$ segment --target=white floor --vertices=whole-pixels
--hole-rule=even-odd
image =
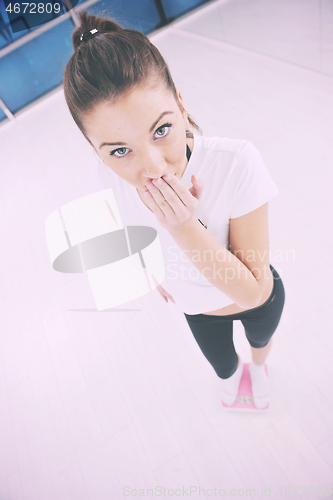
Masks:
[[[319,0],[259,1],[214,2],[151,37],[166,58],[189,113],[196,119],[205,134],[252,140],[261,153],[281,193],[270,202],[271,262],[281,275],[286,289],[286,304],[267,362],[271,375],[273,398],[269,413],[260,414],[224,412],[219,399],[218,379],[198,347],[182,314],[171,302],[165,304],[156,290],[140,299],[98,314],[85,275],[61,274],[52,269],[46,243],[44,225],[49,214],[63,205],[93,191],[90,174],[96,160],[68,113],[61,90],[0,129],[1,167],[1,212],[0,457],[0,500],[104,500],[139,497],[177,496],[196,499],[226,496],[238,498],[253,496],[274,498],[333,498],[333,429],[333,405],[332,250],[333,108],[332,35],[327,29],[319,33],[310,29],[319,8],[333,16],[332,4]],[[250,362],[250,350],[240,321],[234,323],[234,342],[244,362]],[[293,13],[298,15],[295,42],[283,24],[291,26]],[[304,31],[311,34],[314,50],[298,41]]]

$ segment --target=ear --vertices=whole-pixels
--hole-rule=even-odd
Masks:
[[[182,114],[184,119],[186,129],[188,129],[190,125],[189,121],[188,120],[188,116],[186,111],[184,105],[180,90],[177,87],[176,90],[179,101],[179,105],[181,109]]]

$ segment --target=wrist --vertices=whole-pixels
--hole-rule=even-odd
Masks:
[[[193,215],[192,217],[180,226],[176,228],[170,228],[169,231],[170,234],[185,234],[183,233],[191,232],[201,225],[197,218]]]

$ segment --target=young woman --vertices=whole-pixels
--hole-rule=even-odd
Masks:
[[[250,371],[255,406],[264,409],[270,401],[270,384],[264,368],[264,363],[272,344],[272,336],[279,323],[285,300],[284,286],[279,276],[269,261],[268,201],[279,192],[268,172],[259,153],[250,141],[198,135],[190,132],[190,126],[201,132],[200,128],[186,112],[180,91],[176,88],[166,63],[157,48],[139,31],[126,29],[109,19],[92,16],[83,11],[80,16],[81,26],[73,32],[74,53],[69,61],[64,73],[64,91],[67,104],[74,120],[99,157],[98,175],[104,189],[112,187],[124,225],[139,225],[153,227],[157,230],[166,268],[165,289],[159,284],[158,288],[165,301],[172,300],[183,313],[200,348],[220,379],[222,399],[229,406],[235,402],[243,369],[243,362],[236,353],[233,341],[233,320],[241,320],[252,352]]]

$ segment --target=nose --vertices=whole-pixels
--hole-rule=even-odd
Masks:
[[[142,166],[142,170],[143,176],[147,178],[156,179],[162,176],[166,173],[167,162],[161,153],[156,147],[152,147],[147,150],[146,154],[143,155],[141,164]]]

